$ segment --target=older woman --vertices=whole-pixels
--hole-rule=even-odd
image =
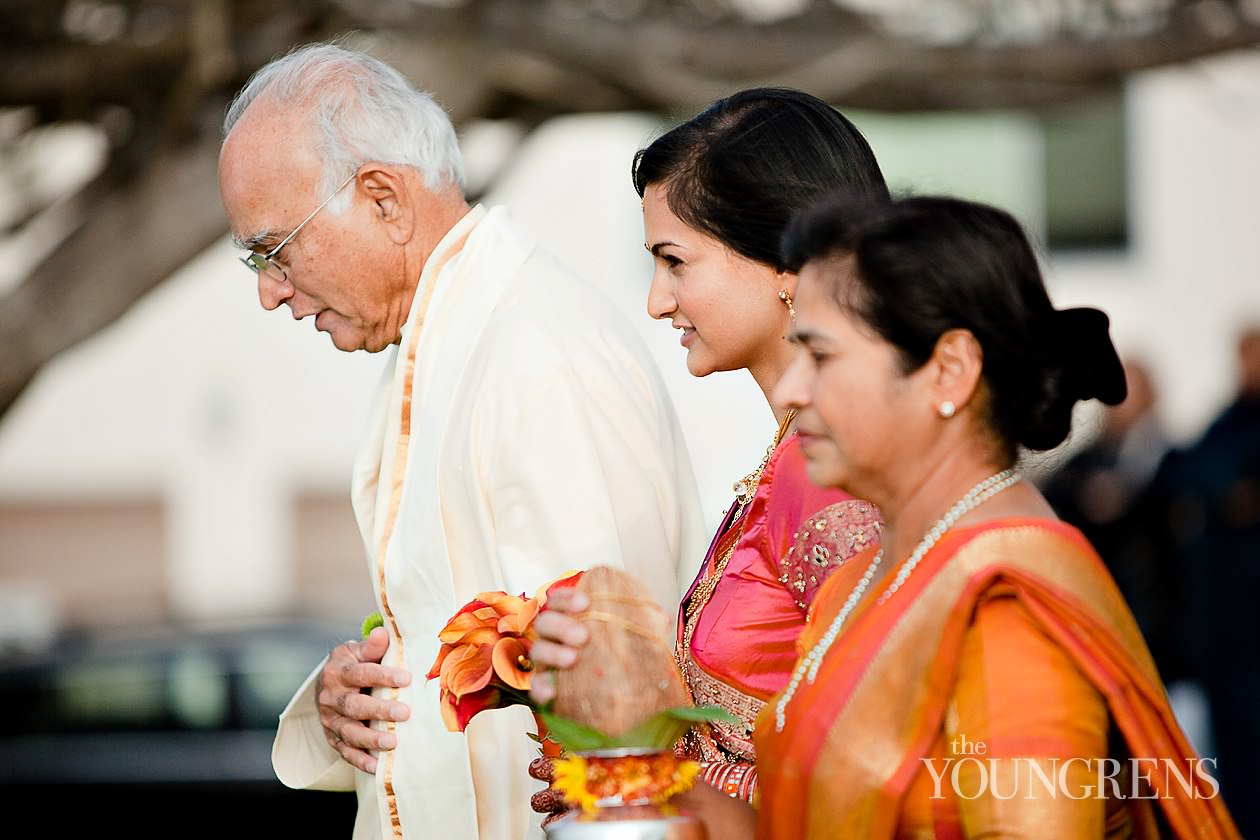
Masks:
[[[1001,210],[956,200],[919,198],[863,207],[833,203],[803,215],[788,233],[787,258],[801,268],[793,338],[800,352],[775,389],[775,403],[798,412],[801,445],[812,480],[872,499],[886,516],[883,544],[852,558],[819,591],[789,684],[760,715],[755,740],[761,789],[758,813],[697,787],[686,802],[707,820],[712,835],[772,838],[1032,836],[1047,837],[1158,836],[1163,825],[1182,837],[1238,837],[1209,771],[1180,733],[1136,624],[1097,556],[1078,532],[1058,521],[1037,491],[1014,471],[1018,448],[1049,449],[1067,437],[1074,403],[1095,397],[1114,405],[1126,393],[1123,372],[1108,335],[1106,316],[1093,309],[1055,310],[1045,291],[1034,255],[1017,223]],[[557,611],[582,607],[571,595],[537,624],[540,632],[558,642],[581,642],[582,627]],[[567,645],[538,643],[535,661],[562,665],[576,654]]]

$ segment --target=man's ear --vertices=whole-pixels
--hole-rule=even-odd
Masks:
[[[372,216],[381,223],[390,239],[399,245],[409,241],[414,233],[415,221],[414,197],[410,185],[399,170],[386,164],[368,163],[361,167],[357,180],[359,188],[372,203]]]
[[[983,371],[983,351],[979,342],[968,329],[956,328],[947,331],[939,337],[929,362],[933,372],[933,397],[938,405],[946,402],[951,403],[958,409],[962,409],[975,397]]]

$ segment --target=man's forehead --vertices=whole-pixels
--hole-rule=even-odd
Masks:
[[[279,233],[277,227],[299,214],[308,212],[317,190],[321,171],[320,163],[309,143],[292,138],[287,144],[268,131],[256,132],[243,119],[237,126],[242,132],[233,131],[224,143],[219,162],[220,191],[235,241],[248,247],[265,244]]]

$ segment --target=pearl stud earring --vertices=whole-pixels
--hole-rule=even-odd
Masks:
[[[954,416],[956,412],[956,407],[953,401],[945,400],[940,403],[938,407],[938,413],[940,417],[947,419]]]

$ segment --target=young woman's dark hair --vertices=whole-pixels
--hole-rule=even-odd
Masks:
[[[667,132],[635,155],[631,174],[640,197],[650,185],[663,184],[671,211],[686,224],[717,239],[741,255],[779,269],[794,268],[781,258],[781,235],[795,212],[840,189],[871,198],[887,198],[888,191],[871,147],[855,126],[836,109],[806,92],[779,88],[754,88],[716,101],[695,117]]]
[[[783,239],[785,256],[794,265],[821,259],[852,260],[853,283],[834,289],[838,302],[900,351],[904,373],[916,370],[930,358],[939,337],[949,329],[966,328],[976,337],[983,351],[983,378],[987,386],[991,426],[1002,445],[1007,462],[1014,463],[1019,445],[1036,451],[1054,448],[1068,436],[1074,403],[1093,398],[1114,406],[1126,397],[1125,373],[1109,335],[1107,316],[1096,308],[1056,310],[1049,299],[1033,249],[1018,222],[1001,209],[952,198],[917,197],[888,202],[858,202],[841,195],[805,211],[794,219]]]

